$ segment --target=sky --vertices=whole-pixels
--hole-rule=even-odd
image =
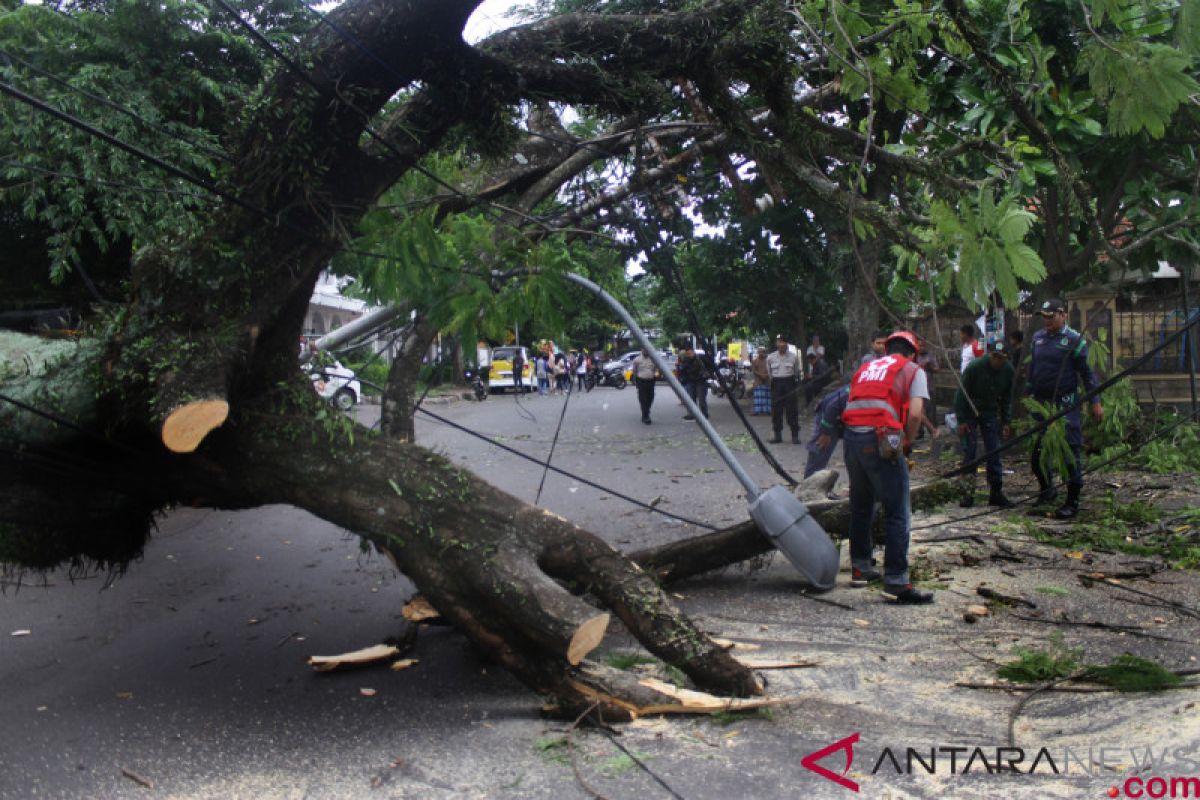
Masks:
[[[525,7],[530,4],[514,0],[484,0],[469,19],[464,30],[464,39],[469,43],[474,43],[497,31],[515,25],[515,21],[504,16],[506,12],[515,7]]]

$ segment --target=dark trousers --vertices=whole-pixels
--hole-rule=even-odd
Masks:
[[[907,459],[885,460],[879,456],[876,432],[859,433],[847,430],[844,435],[844,452],[850,487],[850,521],[848,531],[852,566],[864,572],[870,570],[873,550],[872,531],[876,501],[883,506],[885,543],[884,585],[903,585],[909,582],[907,553],[910,539],[910,491]]]
[[[823,448],[817,443],[822,433],[826,433],[821,424],[821,419],[819,415],[814,424],[813,432],[807,443],[807,459],[803,477],[807,479],[818,471],[826,468],[830,460],[840,438],[840,434],[829,434],[830,440],[828,446]]]
[[[635,378],[634,381],[637,388],[638,398],[642,416],[643,419],[649,419],[650,415],[650,410],[654,400],[655,390],[655,381],[652,379]]]
[[[988,455],[986,461],[987,482],[990,489],[998,490],[1002,487],[1003,472],[999,453],[1001,426],[998,416],[994,414],[982,414],[976,422],[967,421],[968,433],[962,437],[963,459],[962,464],[964,465],[975,460],[980,437],[982,439],[984,450]],[[963,477],[973,486],[978,465],[972,465]]]
[[[518,391],[523,390],[523,364],[521,365],[513,364],[513,373],[514,388]]]
[[[785,412],[788,425],[793,435],[797,437],[799,432],[798,407],[799,403],[797,381],[793,378],[772,378],[771,383],[772,426],[776,436],[781,433]]]
[[[1082,417],[1080,408],[1075,408],[1062,418],[1066,427],[1066,441],[1073,454],[1073,459],[1069,462],[1067,484],[1071,486],[1081,487],[1083,482],[1082,475]],[[1047,485],[1053,485],[1053,475],[1044,473],[1041,467],[1042,444],[1045,432],[1036,435],[1031,458],[1032,468],[1040,483]],[[1072,405],[1076,402],[1076,397],[1074,393],[1056,398],[1055,403],[1059,409]],[[1031,414],[1032,419],[1039,423],[1045,418],[1037,414]],[[1035,398],[1045,402],[1043,398]]]
[[[708,388],[706,380],[698,382],[688,382],[683,384],[688,395],[699,408],[701,412],[705,417],[709,416],[707,404],[707,396]]]

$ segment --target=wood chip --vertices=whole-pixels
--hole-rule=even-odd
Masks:
[[[13,631],[10,635],[13,637],[19,637],[31,635],[31,630],[27,629],[20,629]]]
[[[371,697],[375,696],[378,692],[374,688],[366,687],[361,687],[359,690],[361,696],[367,697]]]
[[[128,768],[122,766],[121,770],[121,774],[125,777],[146,788],[153,788],[152,782],[143,776]]]
[[[820,662],[810,661],[781,660],[746,658],[739,658],[738,661],[745,666],[752,669],[765,670],[811,668],[820,666]]]
[[[729,639],[717,637],[710,637],[712,641],[724,650],[753,651],[761,650],[761,645],[756,644],[739,642]]]
[[[310,656],[307,663],[317,671],[322,672],[331,671],[342,665],[360,665],[388,659],[399,654],[399,647],[381,644],[344,654],[328,656]]]
[[[989,616],[990,612],[986,606],[980,605],[972,605],[967,607],[966,612],[979,617]]]
[[[393,663],[390,668],[393,671],[401,671],[409,668],[420,662],[416,659],[400,659]]]
[[[402,613],[405,619],[411,622],[420,622],[433,619],[437,619],[441,616],[424,597],[423,595],[416,595],[407,602],[403,608]]]
[[[859,619],[857,618],[853,620],[854,624],[859,626],[864,627],[870,626],[870,621],[865,619]]]

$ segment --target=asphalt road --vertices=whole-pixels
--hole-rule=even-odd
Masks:
[[[453,629],[423,632],[411,668],[397,673],[380,666],[317,675],[305,663],[307,656],[356,650],[404,632],[400,609],[413,587],[384,560],[363,552],[349,534],[290,507],[270,507],[236,513],[179,508],[165,515],[143,558],[120,577],[72,580],[61,571],[18,586],[6,578],[0,604],[0,798],[588,798],[571,765],[564,723],[539,717],[539,699],[478,656]],[[769,672],[771,695],[789,701],[769,714],[737,721],[670,717],[622,727],[619,740],[645,769],[595,730],[571,735],[580,777],[608,798],[839,798],[852,793],[800,765],[801,758],[857,732],[862,737],[847,776],[872,797],[1098,797],[1113,784],[1116,767],[1067,776],[962,774],[871,774],[879,748],[957,744],[1004,746],[1015,695],[953,688],[960,679],[996,680],[990,663],[1015,646],[1043,644],[1054,627],[1018,623],[1003,610],[971,627],[960,616],[980,582],[1014,593],[1056,588],[1042,603],[1048,615],[1112,619],[1166,638],[1134,639],[1088,628],[1065,628],[1068,642],[1098,656],[1136,647],[1170,665],[1194,661],[1200,625],[1177,608],[1116,603],[1116,592],[1079,588],[1074,573],[1108,568],[1102,557],[1085,564],[1052,548],[980,540],[915,545],[913,554],[939,591],[935,606],[900,609],[883,604],[875,591],[840,587],[819,599],[808,598],[782,558],[757,571],[734,569],[671,587],[676,600],[707,630],[746,643],[761,657],[812,661],[815,667]],[[745,518],[739,487],[662,386],[650,426],[640,425],[635,391],[606,388],[569,398],[494,396],[485,401],[430,404],[432,412],[540,459],[548,454],[563,414],[552,463],[661,508],[715,527]],[[1152,696],[1048,695],[1028,708],[1016,728],[1019,745],[1081,748],[1138,745],[1200,748],[1195,689]],[[550,473],[538,502],[628,549],[684,537],[699,530]],[[541,468],[422,415],[417,438],[529,502],[538,497]],[[711,416],[756,479],[772,483],[774,474],[751,450],[731,410],[714,400]],[[1195,603],[1196,580],[1171,573],[1146,588],[1185,604]],[[943,515],[918,520],[918,538],[985,530]],[[602,648],[606,652],[635,652],[636,644],[615,623]],[[784,465],[799,474],[805,459],[803,446],[774,445]],[[845,760],[836,753],[821,763],[840,775]],[[378,409],[364,405],[356,413],[369,425]],[[751,418],[757,430],[769,436],[769,420]]]

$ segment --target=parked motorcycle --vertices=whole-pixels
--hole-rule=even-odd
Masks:
[[[624,376],[625,365],[620,362],[610,362],[600,367],[594,367],[588,375],[595,386],[611,386],[619,390],[625,388],[627,382]]]
[[[725,360],[716,368],[730,394],[734,398],[739,400],[745,397],[746,391],[746,386],[741,370],[732,362]],[[709,385],[715,397],[723,397],[725,391],[722,387],[722,381],[715,376],[709,378]]]
[[[464,372],[464,377],[471,386],[474,392],[476,400],[481,401],[485,400],[488,396],[489,392],[488,385],[483,374],[468,368]]]

